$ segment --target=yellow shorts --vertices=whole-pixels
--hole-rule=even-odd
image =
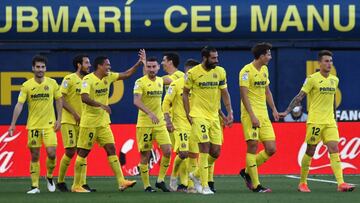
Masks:
[[[79,126],[77,125],[65,123],[64,122],[61,126],[61,131],[63,143],[64,148],[72,148],[76,147],[79,135]]]
[[[168,132],[166,126],[160,126],[156,127],[137,127],[136,130],[136,136],[138,147],[139,152],[150,151],[152,148],[152,144],[155,139],[159,146],[160,145],[170,144],[171,146],[171,143]]]
[[[248,117],[242,117],[241,120],[241,124],[242,122],[244,136],[246,141],[249,140],[271,141],[275,141],[275,134],[270,120],[268,119],[270,118],[263,118],[259,117],[260,127],[255,129],[252,127],[252,123],[250,118]]]
[[[195,117],[191,119],[193,122],[191,130],[191,137],[194,137],[194,141],[197,143],[201,143],[210,142],[217,145],[222,145],[222,128],[219,120],[212,120],[201,118]]]
[[[94,145],[95,141],[102,147],[106,144],[113,144],[115,143],[112,131],[111,130],[110,125],[106,126],[103,126],[91,128],[84,127],[80,127],[78,143],[77,144],[77,148],[87,149],[88,150],[92,149],[93,145]]]
[[[44,143],[45,147],[56,147],[57,145],[57,138],[56,133],[53,128],[48,128],[46,129],[28,129],[28,141],[27,146],[30,148],[37,148],[41,147],[42,143]]]
[[[338,129],[336,124],[319,124],[307,123],[306,132],[306,138],[305,140],[307,144],[314,145],[318,144],[321,141],[325,142],[323,143],[325,144],[330,141],[335,141],[339,142],[339,136]]]
[[[176,129],[173,133],[174,138],[175,142],[173,149],[174,152],[185,151],[189,151],[189,145],[190,133],[190,129]]]

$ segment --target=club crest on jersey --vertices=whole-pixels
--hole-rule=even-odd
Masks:
[[[245,72],[242,77],[243,82],[244,81],[247,81],[248,79],[248,74],[249,73]]]
[[[333,79],[332,80],[331,78],[330,83],[332,86],[335,84],[335,80]]]
[[[267,76],[266,73],[263,73],[263,75],[266,79]]]
[[[158,83],[158,87],[161,87],[161,85],[162,84]]]
[[[213,78],[217,78],[217,74],[215,72],[213,75]]]
[[[145,143],[144,146],[145,149],[149,147],[149,144]]]
[[[104,80],[104,84],[107,85],[108,84],[107,80]]]
[[[32,146],[36,145],[36,141],[34,140],[32,140],[31,143],[31,145],[34,145]]]
[[[49,86],[45,85],[44,88],[45,91],[48,91],[49,90]]]
[[[257,137],[257,133],[255,132],[253,132],[252,135],[255,139]]]

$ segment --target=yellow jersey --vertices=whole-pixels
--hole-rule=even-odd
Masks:
[[[82,79],[75,73],[71,73],[73,74],[66,75],[63,80],[60,88],[61,92],[64,96],[64,100],[76,111],[79,116],[81,116],[82,110],[82,102],[80,93],[81,91],[81,87]],[[70,112],[69,112],[64,108],[63,107],[62,115],[62,119],[61,123],[76,124],[76,122],[74,118]]]
[[[218,120],[219,116],[218,115],[220,97],[219,94],[221,94],[219,90],[227,88],[226,72],[223,67],[217,66],[215,68],[208,71],[203,68],[202,63],[190,69],[185,77],[185,87],[191,91],[191,95],[190,114],[191,117],[198,117],[213,120]]]
[[[263,118],[269,118],[267,110],[266,99],[266,87],[270,84],[268,70],[267,66],[262,66],[260,70],[257,70],[251,62],[243,67],[239,74],[239,86],[248,88],[248,96],[250,104],[254,113],[256,117]],[[241,102],[241,117],[250,117],[242,101]]]
[[[162,77],[165,78],[163,77],[168,77],[173,81],[174,81],[180,78],[183,78],[185,74],[183,74],[185,73],[179,70],[176,71],[172,74],[170,75],[166,75]],[[170,85],[165,85],[165,92],[168,90],[169,86]]]
[[[54,98],[58,100],[62,96],[57,82],[53,79],[48,77],[44,77],[44,81],[41,83],[36,82],[34,78],[32,78],[23,83],[18,97],[18,102],[23,103],[28,102],[28,116],[26,128],[29,129],[43,129],[52,128],[54,125],[56,120],[55,116],[54,103]]]
[[[327,78],[323,77],[320,72],[316,72],[308,77],[305,81],[301,90],[307,93],[307,97],[309,102],[309,106],[307,123],[324,124],[333,124],[336,122],[334,116],[334,99],[337,87],[338,87],[339,79],[335,76],[330,74]]]
[[[182,77],[172,82],[169,87],[164,98],[163,105],[163,112],[166,113],[170,113],[171,108],[172,110],[172,120],[173,124],[176,129],[189,129],[192,127],[191,126],[187,119],[185,110],[183,104],[183,97],[182,99],[184,85],[186,80]]]
[[[80,94],[88,94],[91,99],[104,105],[108,105],[108,100],[110,88],[110,85],[114,82],[119,78],[119,73],[110,72],[109,74],[100,80],[93,72],[84,77],[82,81],[81,90]],[[82,110],[80,125],[80,127],[95,127],[106,126],[111,123],[110,116],[105,110],[100,107],[96,107],[84,104]]]
[[[160,77],[156,77],[155,81],[150,80],[147,75],[146,75],[136,80],[134,87],[133,94],[138,94],[142,95],[141,100],[146,107],[152,112],[156,115],[160,122],[157,124],[153,124],[152,121],[146,113],[140,110],[138,112],[137,127],[150,127],[161,126],[165,125],[165,123],[163,113],[161,107],[161,103],[163,91],[163,79]]]

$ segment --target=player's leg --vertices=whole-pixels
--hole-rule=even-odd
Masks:
[[[56,164],[56,152],[57,142],[57,138],[56,134],[52,128],[48,129],[43,129],[42,132],[43,141],[46,149],[47,155],[46,163],[47,173],[46,180],[47,178],[47,185],[48,189],[50,192],[54,192],[56,189],[55,182],[54,184],[53,177],[53,172],[55,168]]]
[[[136,129],[136,137],[138,149],[140,153],[141,157],[140,164],[139,163],[140,173],[141,177],[145,191],[146,192],[157,192],[151,186],[149,178],[149,168],[148,164],[150,159],[152,144],[152,138],[153,140],[152,133],[152,128],[138,127]]]
[[[30,151],[31,157],[30,167],[31,183],[31,189],[26,193],[31,194],[40,193],[39,186],[40,168],[40,164],[39,159],[40,155],[41,139],[40,131],[36,129],[29,129],[28,132],[28,140],[27,145]]]
[[[160,189],[164,192],[170,192],[170,190],[166,187],[165,182],[164,182],[167,170],[170,164],[171,154],[171,143],[169,135],[167,130],[165,126],[161,126],[163,127],[155,127],[154,130],[154,135],[158,144],[160,147],[162,151],[162,157],[160,163],[160,167],[158,177],[155,186]]]
[[[169,133],[169,137],[170,135],[173,150],[176,154],[173,164],[172,173],[171,173],[169,186],[172,191],[176,191],[178,186],[177,179],[177,178],[179,174],[179,169],[182,162],[182,160],[179,155],[179,152],[180,140],[179,136],[181,132],[177,129],[175,129],[175,131],[171,133]]]
[[[120,191],[123,191],[130,187],[133,187],[136,183],[136,181],[132,181],[128,180],[125,179],[122,171],[118,157],[116,154],[115,144],[114,137],[111,130],[110,125],[109,125],[105,127],[99,127],[96,132],[98,135],[97,140],[100,146],[104,146],[103,147],[107,154],[108,162],[112,170],[115,175],[119,187],[118,187]]]
[[[223,141],[223,134],[222,130],[223,130],[220,120],[216,120],[211,122],[210,131],[209,130],[210,144],[210,149],[208,159],[208,166],[209,164],[208,171],[208,184],[210,188],[214,193],[216,192],[214,180],[213,178],[214,174],[214,165],[215,161],[219,158]]]
[[[179,134],[178,151],[179,151],[178,155],[181,160],[182,160],[180,165],[179,174],[180,180],[180,184],[177,188],[177,191],[183,192],[187,192],[188,182],[189,177],[188,174],[188,165],[189,147],[190,131],[186,129],[184,131],[182,128],[181,132],[183,133]]]
[[[261,140],[264,146],[264,150],[260,151],[257,155],[256,159],[257,167],[259,167],[265,162],[272,156],[275,154],[276,150],[275,134],[271,123],[269,119],[262,119],[261,122],[261,127],[259,130],[259,140]]]

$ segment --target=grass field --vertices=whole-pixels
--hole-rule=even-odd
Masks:
[[[29,188],[30,178],[0,178],[0,203],[15,202],[32,202],[37,203],[46,202],[50,203],[61,202],[71,202],[78,203],[82,202],[91,203],[100,202],[104,203],[111,202],[127,202],[131,203],[136,202],[149,203],[172,202],[170,203],[181,202],[185,203],[196,202],[203,202],[210,203],[215,202],[219,203],[234,202],[249,202],[253,203],[258,202],[266,203],[264,202],[314,203],[319,203],[324,202],[329,203],[333,202],[342,203],[351,203],[360,202],[360,195],[359,188],[350,193],[342,193],[336,192],[336,184],[324,182],[310,181],[308,183],[312,193],[301,193],[297,192],[297,188],[298,180],[284,176],[264,176],[260,179],[263,185],[270,187],[274,191],[271,193],[262,194],[250,192],[245,186],[241,178],[237,176],[217,176],[215,180],[217,192],[215,195],[207,196],[198,194],[172,193],[164,193],[159,191],[156,193],[147,193],[143,192],[142,182],[139,177],[135,177],[138,183],[135,187],[123,192],[118,192],[117,189],[115,179],[111,177],[88,178],[88,184],[97,189],[97,192],[84,194],[74,193],[61,193],[59,192],[51,193],[47,191],[45,180],[41,179],[40,185],[41,193],[34,195],[27,195],[26,192]],[[345,180],[350,183],[356,184],[360,184],[360,176],[345,176]],[[308,178],[324,180],[334,181],[333,176],[312,176]],[[69,186],[72,180],[69,177],[67,181]],[[155,178],[150,180],[154,184]]]

